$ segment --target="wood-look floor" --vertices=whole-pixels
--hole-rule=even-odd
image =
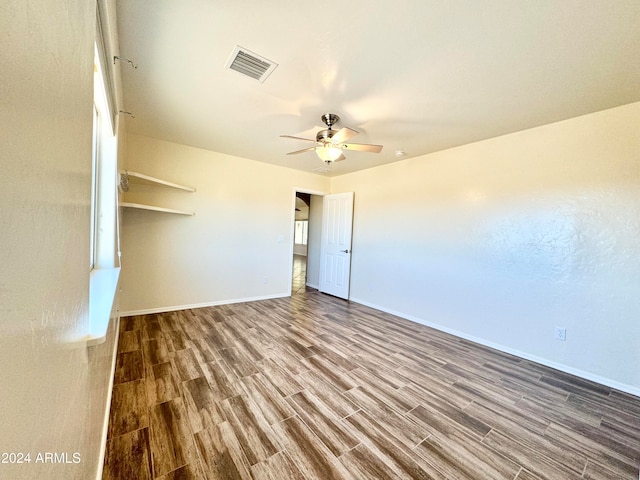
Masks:
[[[122,318],[103,479],[254,479],[258,480],[315,479],[519,479],[637,479],[640,456],[640,398],[623,393],[367,308],[308,290],[288,298],[152,315]]]

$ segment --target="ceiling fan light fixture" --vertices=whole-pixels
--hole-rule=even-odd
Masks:
[[[334,146],[330,144],[326,144],[316,148],[316,153],[319,158],[325,162],[332,162],[337,160],[342,154],[342,150],[338,147]]]
[[[344,150],[378,153],[382,150],[382,145],[352,143],[346,143],[349,139],[358,134],[357,131],[347,127],[343,127],[336,131],[331,127],[339,120],[339,116],[334,114],[325,114],[320,118],[328,127],[317,132],[315,139],[298,137],[289,135],[280,135],[282,137],[311,142],[315,143],[315,146],[287,153],[287,155],[292,155],[315,151],[316,155],[327,165],[337,161],[345,160],[346,158],[343,153]]]

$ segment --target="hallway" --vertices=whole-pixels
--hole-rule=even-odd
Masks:
[[[302,255],[293,255],[293,262],[292,287],[291,295],[295,295],[299,293],[304,293],[306,290],[307,257]]]

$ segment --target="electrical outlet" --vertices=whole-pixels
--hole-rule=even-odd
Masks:
[[[566,341],[566,337],[567,331],[566,333],[566,328],[562,327],[555,327],[555,338],[558,340],[562,341]]]

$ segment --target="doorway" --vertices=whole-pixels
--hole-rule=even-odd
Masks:
[[[318,290],[319,280],[320,254],[322,220],[323,193],[295,190],[293,237],[292,242],[291,287],[291,294],[302,293],[310,288]]]
[[[302,192],[296,192],[295,204],[294,223],[293,265],[291,293],[293,295],[305,292],[307,283],[308,237],[310,209],[311,201],[311,194]]]

